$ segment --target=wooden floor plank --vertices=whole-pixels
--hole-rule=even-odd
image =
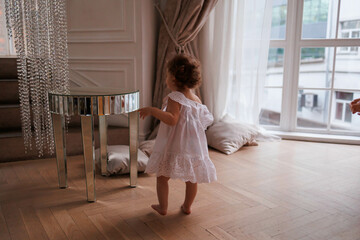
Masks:
[[[6,177],[3,173],[2,168],[0,168],[0,185],[2,185],[7,184]]]
[[[17,166],[13,166],[14,170],[15,173],[21,183],[26,184],[32,184],[32,180],[29,174],[26,170],[23,165],[15,165]]]
[[[14,170],[14,166],[12,165],[5,165],[0,168],[3,176],[3,178],[5,178],[7,183],[10,184],[17,184],[19,183],[19,179]]]
[[[320,211],[316,211],[292,220],[288,222],[279,224],[268,228],[262,231],[267,234],[268,234],[273,237],[286,232],[303,226],[307,224],[323,218],[330,215],[326,213]]]
[[[122,232],[121,232],[110,222],[104,218],[101,214],[97,214],[89,217],[94,224],[101,233],[108,239],[117,239],[121,240],[126,239]]]
[[[21,240],[30,239],[28,234],[22,217],[18,207],[15,203],[7,203],[1,205],[2,210],[11,239],[19,239]]]
[[[139,219],[137,218],[133,218],[129,219],[126,219],[126,221],[132,228],[134,230],[144,239],[159,240],[162,238],[160,236],[155,233],[157,232],[152,231],[151,228]],[[166,231],[166,229],[163,230]]]
[[[249,215],[247,215],[245,219],[243,216],[245,216],[241,214],[241,218],[237,219],[236,217],[228,222],[224,222],[218,226],[225,230],[229,232],[234,231],[250,224],[253,224],[261,221],[267,219],[289,212],[289,210],[285,208],[281,207],[277,207],[275,208],[270,208],[272,209],[267,208],[261,211],[254,212],[253,214]]]
[[[50,239],[62,240],[63,239],[68,239],[53,215],[50,209],[46,208],[41,208],[36,211],[37,216],[38,216],[43,227],[47,234]]]
[[[336,223],[338,223],[344,221],[345,219],[342,215],[333,215],[327,216],[314,221],[313,221],[301,226],[277,235],[273,239],[280,240],[288,240],[297,239],[308,236],[312,236],[312,233],[323,229]]]
[[[136,240],[140,240],[142,239],[138,233],[133,229],[131,227],[128,223],[119,216],[112,216],[114,217],[106,218],[121,232],[122,232],[126,239]]]
[[[244,234],[239,234],[235,237],[236,236],[233,236],[221,228],[217,226],[215,226],[208,229],[206,230],[218,239],[225,240],[234,240],[241,239],[248,240],[252,240],[252,237]]]
[[[69,239],[86,239],[85,235],[82,232],[75,223],[67,210],[55,208],[52,208],[51,210],[53,214],[60,226],[63,230],[68,238]]]
[[[10,235],[6,221],[3,213],[1,205],[0,206],[0,239],[6,240],[10,239]]]
[[[100,232],[93,223],[83,211],[71,211],[70,209],[69,213],[72,218],[74,222],[85,236],[87,240],[97,239],[100,240],[105,238],[106,237],[102,234]]]
[[[352,218],[351,219],[347,219],[343,221],[338,221],[334,224],[322,229],[319,229],[310,234],[313,239],[329,239],[335,236],[339,235],[343,233],[349,229],[357,228],[360,224],[360,219]]]
[[[256,214],[256,212],[262,212],[268,208],[264,206],[259,205],[254,207],[250,207],[245,205],[230,205],[233,209],[233,211],[229,212],[224,212],[222,215],[215,218],[210,218],[206,220],[201,222],[201,226],[205,228],[210,228],[215,226],[219,226],[225,224],[230,223],[232,226],[234,222],[244,220],[242,219],[247,219],[249,215]]]
[[[245,226],[241,227],[241,231],[247,234],[253,234],[262,230],[268,228],[272,226],[281,224],[287,222],[304,215],[309,214],[309,213],[310,212],[303,209],[299,208],[297,209],[289,210],[282,214],[259,221],[254,222],[252,223],[246,222]]]
[[[146,222],[146,225],[151,228],[153,232],[154,232],[162,239],[176,240],[185,239],[180,235],[178,235],[160,221],[158,220],[152,220],[154,221],[150,221]]]
[[[214,150],[210,150],[210,157],[217,169],[218,181],[210,184],[199,184],[198,193],[192,208],[192,214],[185,216],[179,209],[184,200],[185,184],[178,180],[170,180],[169,210],[167,216],[160,216],[149,206],[157,202],[155,177],[147,174],[139,174],[137,188],[129,188],[129,175],[105,177],[96,174],[96,184],[97,202],[91,203],[86,202],[86,192],[83,156],[68,156],[68,189],[58,189],[56,159],[48,159],[6,163],[0,163],[0,239],[129,239],[133,240],[148,239],[172,239],[187,240],[208,239],[212,240],[225,239],[276,240],[282,239],[319,240],[360,240],[360,210],[359,206],[360,196],[360,146],[290,141],[280,142],[261,142],[258,147],[245,147],[231,155],[226,155]]]
[[[217,238],[212,234],[210,233],[204,228],[199,225],[187,225],[189,226],[185,226],[185,229],[189,231],[197,237],[197,238],[194,239],[203,239],[212,240],[216,240],[219,238]],[[191,239],[193,238],[188,238]]]
[[[35,210],[31,207],[23,207],[25,208],[20,208],[20,211],[26,227],[30,239],[38,240],[43,239],[49,239],[37,215]]]

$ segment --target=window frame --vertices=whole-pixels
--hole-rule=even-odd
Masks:
[[[349,47],[360,46],[359,39],[350,38],[346,39],[338,38],[339,27],[340,5],[341,1],[337,2],[336,26],[334,38],[324,39],[302,39],[302,29],[303,9],[304,1],[288,0],[287,3],[286,30],[285,40],[270,40],[269,48],[284,48],[284,66],[282,92],[282,102],[280,120],[279,126],[261,125],[267,129],[276,131],[312,133],[319,134],[341,135],[356,136],[360,136],[360,131],[347,131],[331,129],[332,111],[331,113],[335,91],[360,92],[360,89],[342,89],[334,88],[334,79],[336,59],[336,52],[339,47]],[[299,75],[301,48],[306,48],[308,47],[334,47],[332,79],[330,88],[299,88]],[[321,90],[330,90],[328,112],[327,129],[304,128],[297,126],[298,91],[302,89]]]

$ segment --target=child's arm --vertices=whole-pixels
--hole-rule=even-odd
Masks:
[[[146,117],[150,115],[151,115],[168,125],[176,125],[178,121],[180,110],[180,104],[174,101],[169,98],[167,107],[166,112],[154,107],[145,107],[138,110],[140,114],[140,117],[144,119]]]

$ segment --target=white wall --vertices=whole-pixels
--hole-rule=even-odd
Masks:
[[[359,19],[359,17],[360,1],[356,0],[341,0],[340,16],[340,21],[345,21],[350,20]]]
[[[156,48],[158,28],[158,21],[154,6],[154,0],[104,0],[100,1],[96,0],[67,0],[67,7],[69,59],[71,86],[99,86],[119,88],[131,88],[140,90],[140,106],[147,106],[151,105],[152,99],[152,88],[154,79],[155,71]],[[149,132],[149,119],[146,121],[140,121],[140,140],[144,139]],[[127,121],[126,117],[112,117],[109,118],[109,125],[126,125]]]

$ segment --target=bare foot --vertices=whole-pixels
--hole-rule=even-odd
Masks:
[[[160,205],[156,204],[154,204],[150,206],[161,215],[166,215],[167,214],[167,210],[163,210]]]
[[[181,207],[182,212],[188,215],[192,213],[191,212],[190,208],[186,208],[183,204]]]

